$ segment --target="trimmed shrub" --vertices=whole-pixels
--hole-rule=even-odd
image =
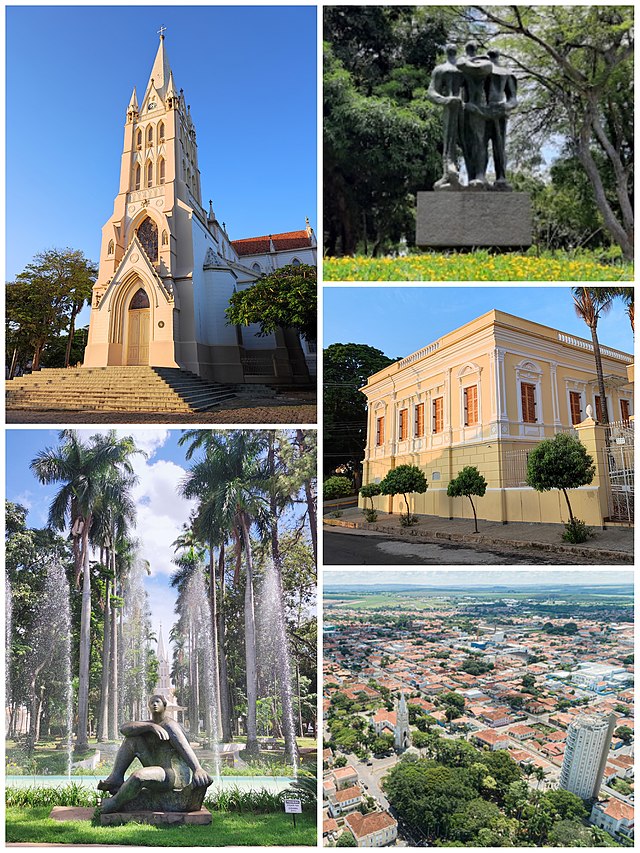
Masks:
[[[325,500],[331,500],[350,496],[353,492],[353,487],[350,479],[342,476],[333,476],[325,480],[323,484],[323,496]]]

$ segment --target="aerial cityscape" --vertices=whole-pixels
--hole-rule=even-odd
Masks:
[[[633,800],[633,585],[631,572],[535,571],[438,572],[411,572],[394,569],[383,572],[326,571],[324,583],[324,734],[323,837],[326,846],[633,846]]]

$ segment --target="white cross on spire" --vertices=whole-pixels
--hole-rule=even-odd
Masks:
[[[162,39],[164,39],[164,32],[165,32],[167,28],[165,26],[161,26],[159,30],[157,31],[161,38]]]

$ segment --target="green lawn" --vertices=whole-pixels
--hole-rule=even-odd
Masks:
[[[532,252],[524,254],[511,253],[493,254],[483,250],[466,253],[427,252],[400,258],[372,258],[360,256],[339,258],[325,258],[323,262],[324,281],[631,281],[633,277],[633,265],[629,263],[604,263],[597,254],[584,252],[575,255],[561,252],[546,252],[538,256]]]
[[[309,846],[317,844],[316,815],[312,810],[296,816],[297,826],[294,830],[291,816],[283,813],[247,814],[213,812],[211,825],[162,828],[132,823],[119,827],[101,827],[78,821],[61,823],[49,819],[50,807],[35,808],[7,808],[6,813],[6,842],[19,843],[53,843],[77,845],[98,844],[166,847],[271,846]]]

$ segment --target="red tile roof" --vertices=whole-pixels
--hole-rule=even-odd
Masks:
[[[381,831],[389,827],[397,825],[397,821],[386,811],[378,812],[374,812],[363,816],[361,813],[356,811],[345,818],[345,822],[349,827],[356,839]]]
[[[294,231],[230,241],[239,256],[268,253],[270,250],[270,238],[273,243],[275,250],[279,251],[292,250],[302,248],[307,248],[311,246],[311,240],[306,230]]]

